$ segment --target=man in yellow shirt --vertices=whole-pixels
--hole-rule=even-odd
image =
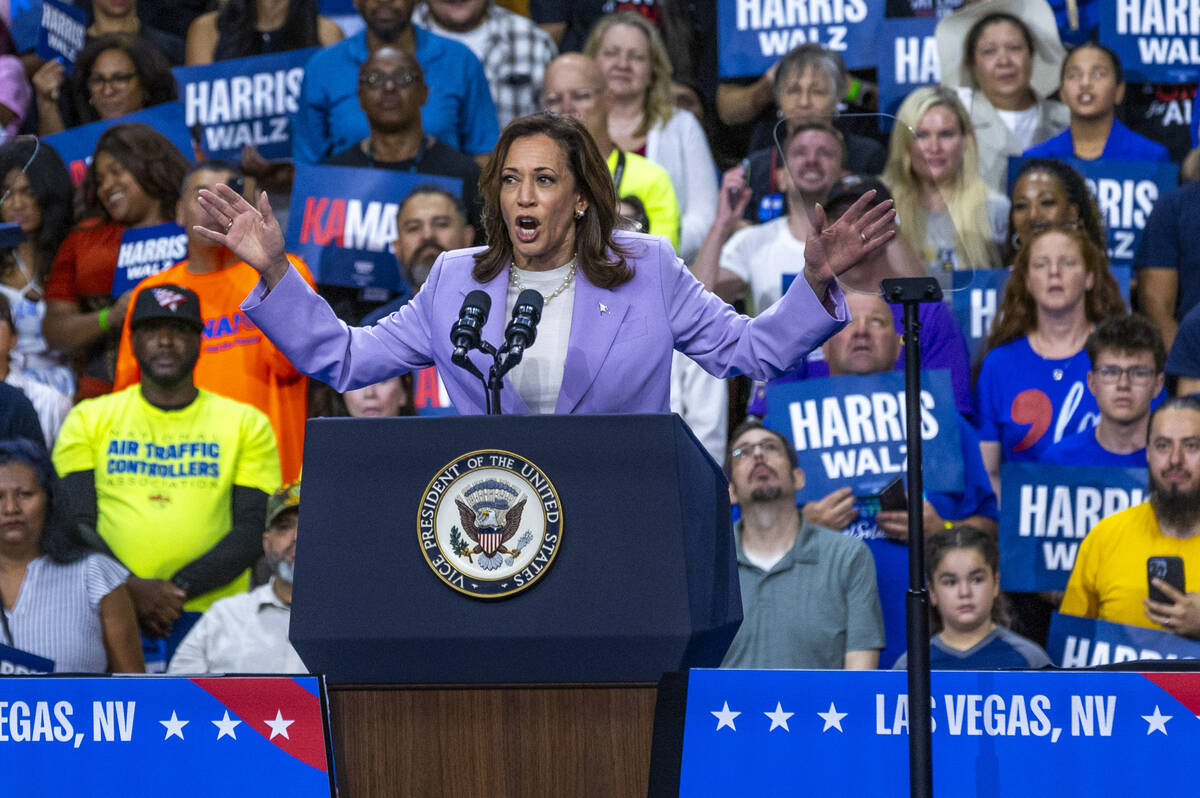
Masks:
[[[151,637],[176,640],[215,599],[247,590],[249,568],[260,553],[261,524],[269,492],[282,481],[274,436],[268,417],[254,407],[197,388],[192,374],[201,348],[203,325],[198,296],[187,288],[169,284],[149,288],[137,295],[130,318],[132,349],[141,373],[141,382],[118,392],[79,403],[66,417],[52,456],[85,537],[126,565],[133,574],[128,582],[143,631]]]
[[[1193,638],[1200,638],[1200,594],[1194,590],[1200,583],[1200,399],[1191,395],[1167,400],[1151,413],[1147,451],[1151,500],[1101,520],[1082,541],[1061,607],[1063,613],[1167,631]],[[1156,578],[1155,585],[1166,595],[1168,602],[1154,602],[1148,596],[1147,559],[1156,556],[1175,556],[1183,559],[1186,591],[1182,592]]]

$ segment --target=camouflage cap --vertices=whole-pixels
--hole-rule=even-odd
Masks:
[[[285,510],[299,507],[300,501],[300,481],[296,480],[282,486],[272,493],[267,502],[266,517],[266,526],[270,527],[277,517]]]

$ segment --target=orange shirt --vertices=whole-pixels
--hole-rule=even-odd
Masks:
[[[245,262],[238,262],[217,272],[202,274],[189,273],[186,260],[141,281],[130,304],[132,309],[138,292],[148,287],[170,283],[189,288],[198,295],[205,325],[203,346],[194,373],[197,387],[255,406],[267,415],[275,432],[284,484],[300,477],[306,416],[308,382],[239,309],[240,304],[258,282],[258,273]],[[128,313],[121,334],[114,389],[119,390],[140,381],[140,371],[131,349]],[[289,255],[290,262],[311,285],[315,285],[312,275],[301,258]]]

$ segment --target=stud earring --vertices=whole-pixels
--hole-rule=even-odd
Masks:
[[[582,219],[585,214],[585,209],[580,209],[575,212],[575,219]]]

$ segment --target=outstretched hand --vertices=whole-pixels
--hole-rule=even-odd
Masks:
[[[260,192],[257,208],[227,185],[218,184],[214,190],[202,189],[199,194],[199,202],[216,226],[195,225],[193,229],[200,235],[210,241],[230,249],[233,253],[256,269],[272,288],[290,267],[286,258],[283,234],[274,216],[265,192]]]
[[[864,194],[844,212],[834,224],[828,226],[824,210],[818,203],[813,212],[812,231],[806,239],[804,276],[821,298],[831,281],[859,264],[870,254],[886,244],[896,235],[895,214],[892,199],[871,205],[877,193],[872,189]]]

